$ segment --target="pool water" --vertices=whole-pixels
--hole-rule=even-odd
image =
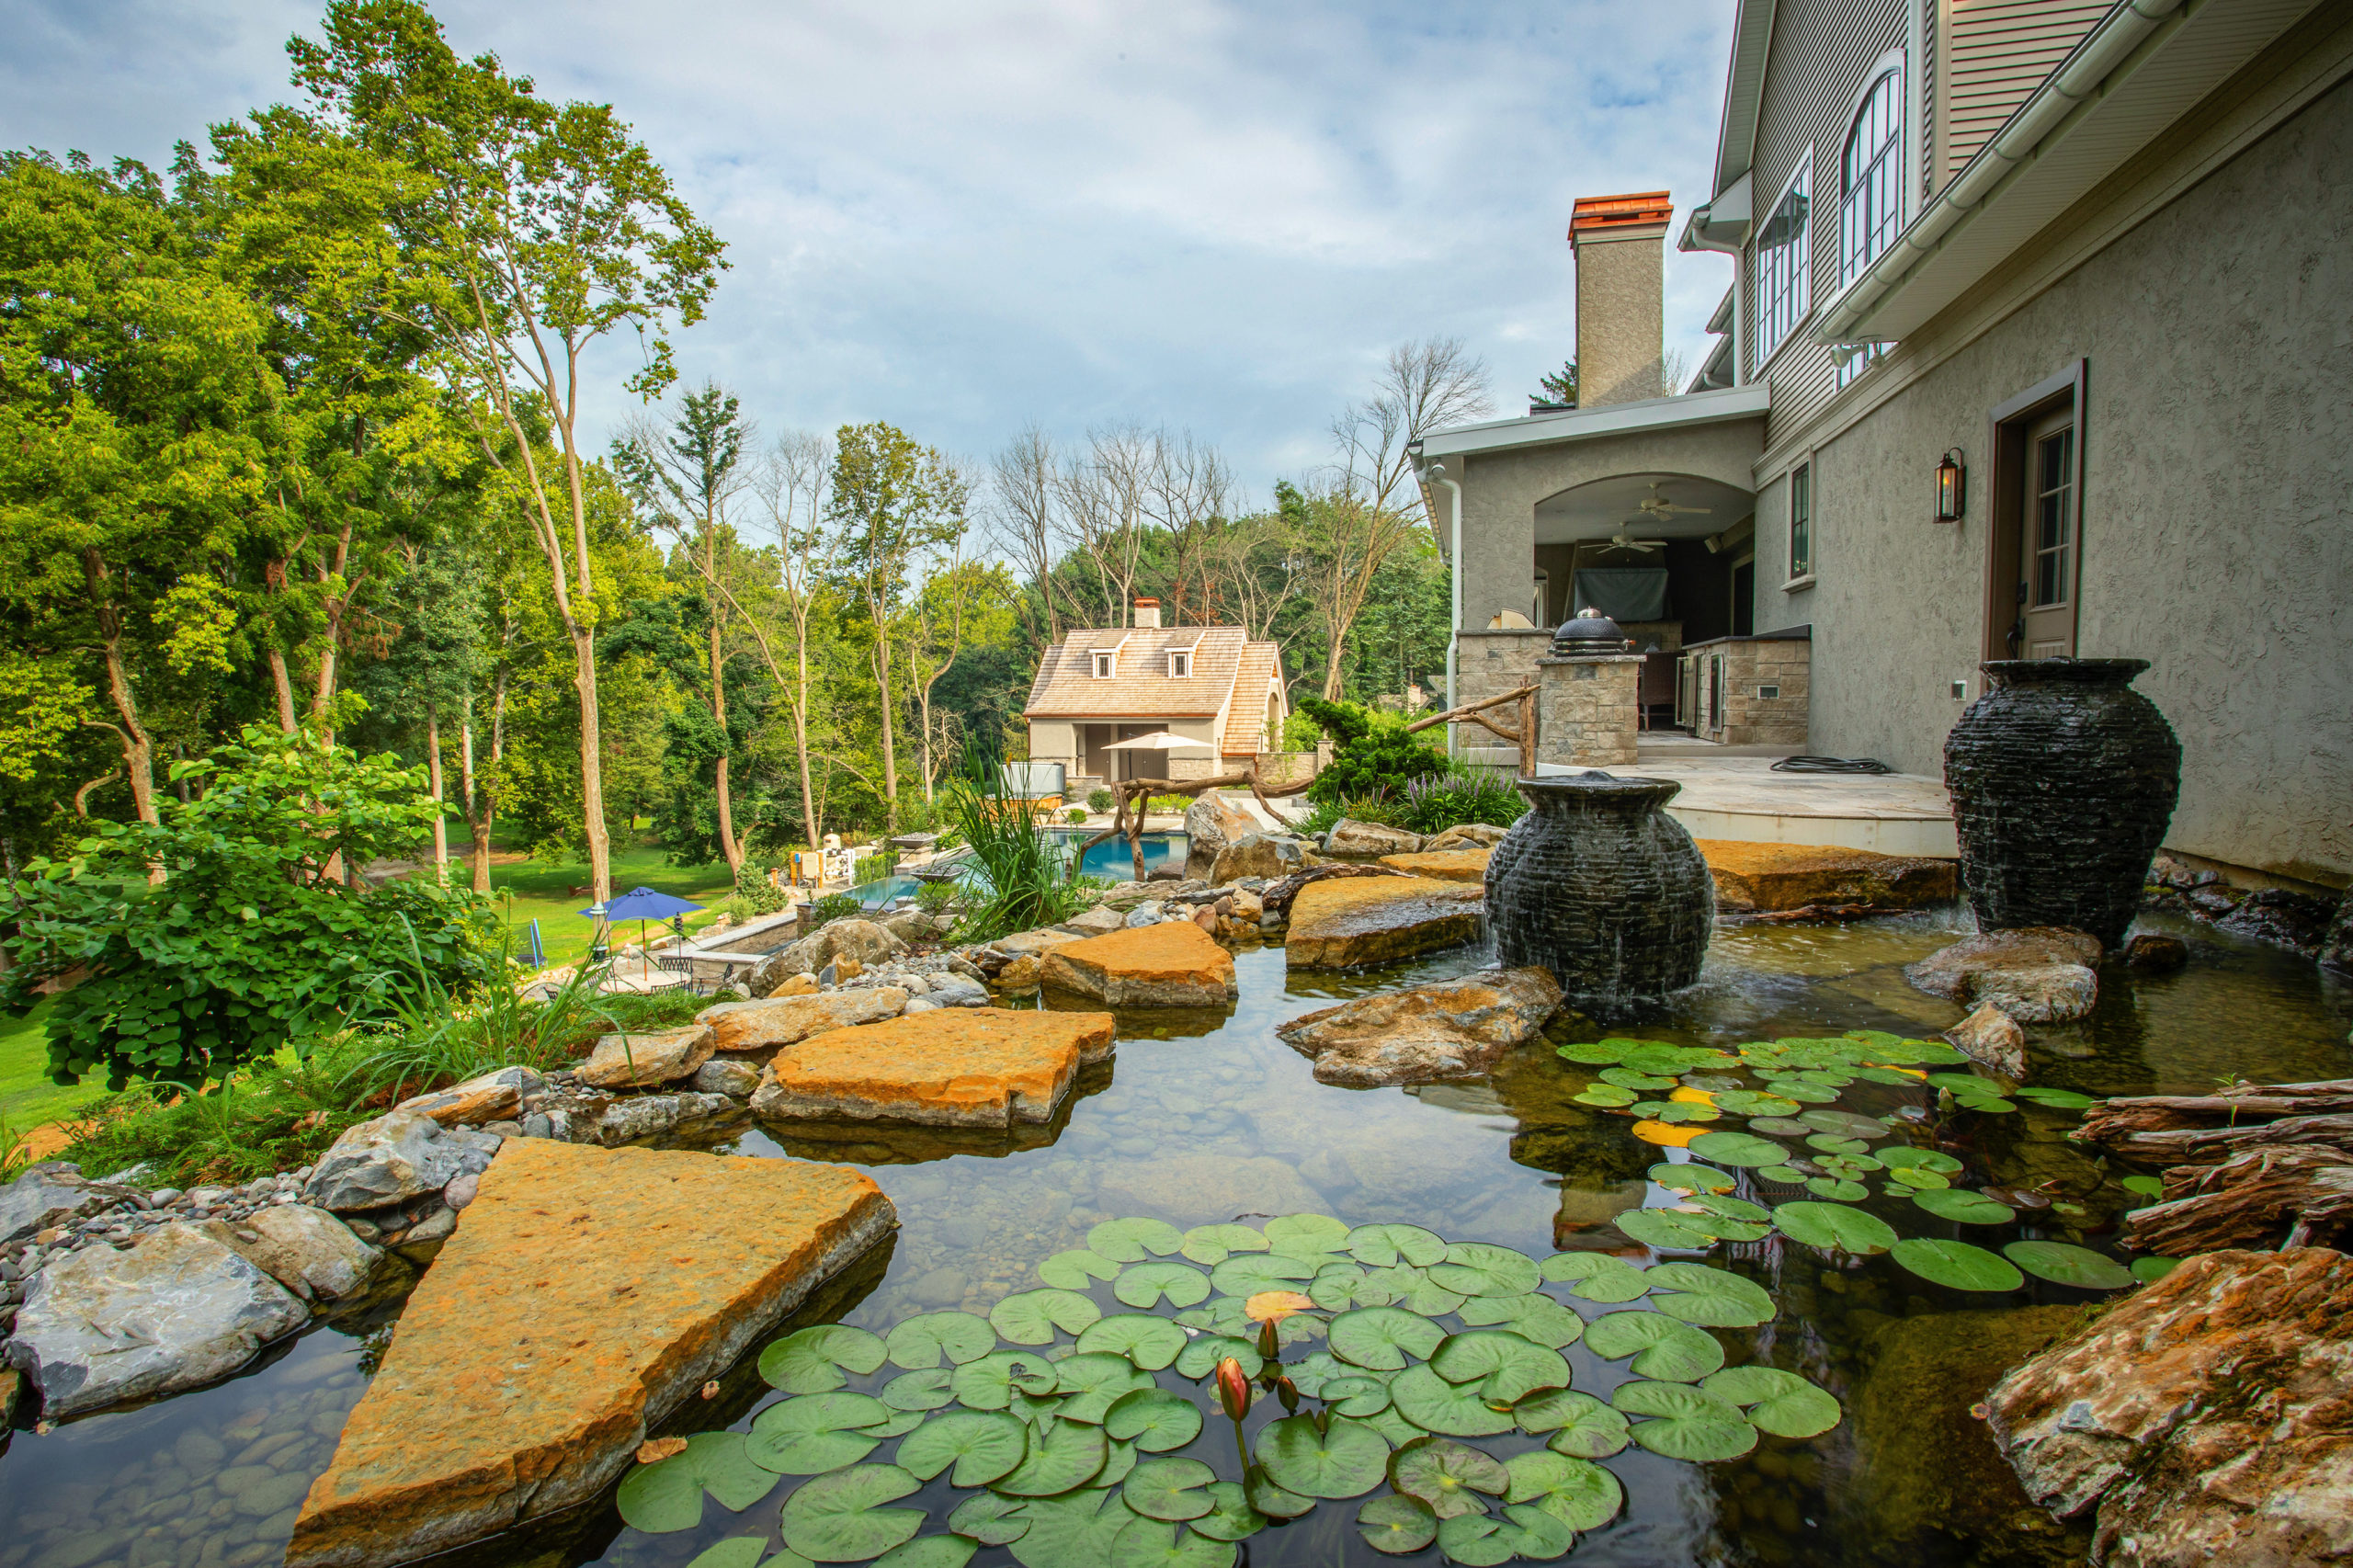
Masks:
[[[1085,851],[1081,872],[1108,881],[1134,881],[1134,853],[1125,840],[1110,840]],[[846,892],[869,909],[882,908],[903,897],[913,897],[924,884],[920,878],[896,874],[853,886]],[[1143,834],[1142,840],[1145,875],[1172,861],[1182,869],[1188,840],[1182,833]],[[1064,853],[1091,835],[1093,830],[1049,830],[1049,835],[1062,844]]]
[[[1611,1223],[1622,1210],[1677,1201],[1644,1176],[1666,1153],[1631,1138],[1628,1119],[1574,1101],[1593,1073],[1531,1041],[1488,1078],[1400,1091],[1328,1088],[1273,1033],[1276,1024],[1342,998],[1463,972],[1486,960],[1475,948],[1359,974],[1289,974],[1278,948],[1239,953],[1240,1002],[1214,1012],[1122,1016],[1117,1060],[1089,1075],[1056,1123],[1007,1137],[857,1129],[788,1140],[742,1121],[704,1144],[742,1153],[837,1158],[866,1168],[895,1200],[903,1229],[795,1321],[842,1321],[880,1331],[922,1310],[986,1310],[1104,1218],[1153,1213],[1181,1225],[1316,1210],[1353,1224],[1396,1220],[1530,1254],[1600,1247],[1640,1256]],[[1630,1449],[1604,1462],[1626,1486],[1627,1508],[1569,1553],[1577,1564],[1952,1567],[2082,1562],[2087,1533],[2054,1525],[2027,1503],[1969,1407],[2021,1351],[2074,1323],[2101,1295],[2032,1280],[2010,1295],[1966,1295],[1917,1279],[1883,1256],[1844,1263],[1769,1236],[1707,1255],[1772,1290],[1779,1314],[1756,1329],[1713,1330],[1731,1358],[1799,1371],[1839,1397],[1847,1418],[1820,1438],[1764,1440],[1744,1459],[1703,1466]],[[247,1568],[278,1560],[304,1483],[328,1462],[344,1415],[360,1395],[400,1305],[397,1290],[306,1332],[228,1381],[157,1403],[16,1435],[0,1462],[0,1568]],[[2142,925],[2183,936],[2194,956],[2185,971],[2152,979],[2107,971],[2099,1009],[2080,1026],[2037,1031],[2036,1082],[2097,1094],[2195,1090],[2226,1074],[2289,1081],[2353,1074],[2353,994],[2290,955],[2158,915]],[[1877,1028],[1921,1038],[1951,1025],[1960,1010],[1911,991],[1900,969],[1956,936],[1949,915],[1839,925],[1756,925],[1718,930],[1701,983],[1637,1034],[1699,1045]],[[2095,1158],[2065,1142],[2075,1117],[2022,1102],[2015,1115],[1954,1117],[1937,1134],[1972,1166],[1969,1185],[2057,1182],[2087,1210],[2075,1224],[1969,1228],[1981,1245],[2037,1234],[2103,1247],[2127,1199]],[[653,1536],[624,1528],[608,1505],[466,1552],[468,1564],[679,1568],[727,1536],[773,1531],[782,1488],[739,1517],[710,1505],[699,1529]],[[1333,1504],[1244,1543],[1249,1568],[1366,1568],[1381,1560],[1358,1539],[1352,1504]],[[745,1421],[769,1394],[745,1363],[694,1422]],[[1604,1395],[1629,1373],[1577,1344],[1568,1350],[1576,1387]],[[1858,1084],[1838,1105],[1875,1114],[1927,1102],[1917,1091]],[[1865,1205],[1909,1234],[1956,1233],[1876,1198]],[[1216,1422],[1188,1453],[1233,1472],[1233,1448]],[[909,1501],[940,1519],[956,1496],[940,1482]],[[1536,1444],[1509,1436],[1478,1442],[1501,1458]],[[983,1547],[972,1568],[1008,1568],[1009,1551]],[[1618,1032],[1554,1024],[1561,1041]],[[1609,1309],[1569,1299],[1588,1319]]]

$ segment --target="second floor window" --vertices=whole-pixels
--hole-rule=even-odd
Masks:
[[[1189,651],[1169,653],[1169,674],[1172,678],[1189,679],[1192,655]]]
[[[1092,654],[1093,674],[1096,678],[1110,678],[1115,675],[1116,662],[1116,653],[1109,652],[1097,652]]]
[[[1841,167],[1840,227],[1840,286],[1852,283],[1892,244],[1902,227],[1903,123],[1901,70],[1892,69],[1881,74],[1866,93],[1846,142]],[[1856,377],[1882,350],[1875,345],[1840,364],[1838,382],[1842,387]]]
[[[1756,358],[1760,369],[1810,310],[1810,256],[1809,229],[1811,156],[1809,153],[1756,234],[1755,258],[1757,322]]]
[[[1810,463],[1792,470],[1790,482],[1790,579],[1794,581],[1813,575],[1811,532],[1812,510],[1812,479]]]

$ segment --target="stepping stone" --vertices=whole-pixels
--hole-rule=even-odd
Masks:
[[[810,994],[777,995],[768,999],[718,1004],[697,1014],[695,1022],[712,1030],[717,1052],[768,1051],[843,1028],[884,1021],[904,1013],[909,994],[903,988],[883,986]]]
[[[1483,883],[1493,848],[1481,847],[1382,856],[1378,863],[1416,877],[1442,881]]]
[[[1391,961],[1476,940],[1483,915],[1483,885],[1412,877],[1362,877],[1327,880],[1308,884],[1291,902],[1285,954],[1290,966],[1303,968],[1342,968]]]
[[[597,1087],[621,1087],[661,1084],[689,1076],[712,1056],[717,1045],[712,1029],[700,1022],[687,1027],[659,1031],[609,1034],[598,1038],[590,1059],[576,1070],[581,1082]]]
[[[1484,1075],[1514,1047],[1534,1037],[1561,1003],[1562,990],[1548,970],[1532,968],[1483,971],[1461,979],[1369,996],[1309,1014],[1277,1028],[1278,1036],[1315,1062],[1313,1075],[1319,1082],[1355,1088],[1428,1083]]]
[[[1735,913],[1774,913],[1813,908],[1899,910],[1948,902],[1957,897],[1956,861],[1938,858],[1896,857],[1864,850],[1827,846],[1700,839],[1695,840],[1713,876],[1720,910]]]
[[[753,1096],[753,1112],[767,1118],[901,1121],[938,1126],[996,1127],[1049,1120],[1071,1091],[1081,1067],[1110,1056],[1116,1024],[1110,1014],[959,1007],[918,1014],[823,1036],[781,1050],[772,1062],[775,1080]]]
[[[650,1427],[722,1373],[811,1292],[895,1228],[893,1206],[871,1179],[845,1166],[676,1151],[597,1149],[534,1138],[510,1140],[407,1305],[382,1364],[346,1423],[332,1466],[312,1486],[285,1556],[288,1568],[379,1568],[461,1545],[594,1499],[629,1466]]]
[[[1235,966],[1232,956],[1193,921],[1169,921],[1091,937],[1055,948],[1044,956],[1040,983],[1047,989],[1072,994],[1115,1006],[1220,1006],[1238,997]]]

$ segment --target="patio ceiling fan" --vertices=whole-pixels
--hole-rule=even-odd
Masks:
[[[1665,541],[1629,539],[1626,529],[1631,525],[1631,521],[1622,525],[1600,550],[1604,553],[1613,551],[1627,551],[1648,552],[1664,548]]]
[[[1655,521],[1664,522],[1676,515],[1711,515],[1711,508],[1686,506],[1673,504],[1658,494],[1660,487],[1658,482],[1649,483],[1650,496],[1638,503],[1638,509]]]

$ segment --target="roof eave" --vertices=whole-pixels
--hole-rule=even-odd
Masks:
[[[1733,420],[1762,417],[1769,411],[1769,385],[1760,381],[1748,385],[1454,427],[1431,433],[1422,443],[1425,458],[1497,451],[1644,431],[1699,426]]]
[[[1768,65],[1777,0],[1740,0],[1736,13],[1711,195],[1724,191],[1748,172],[1752,165],[1765,77]]]

